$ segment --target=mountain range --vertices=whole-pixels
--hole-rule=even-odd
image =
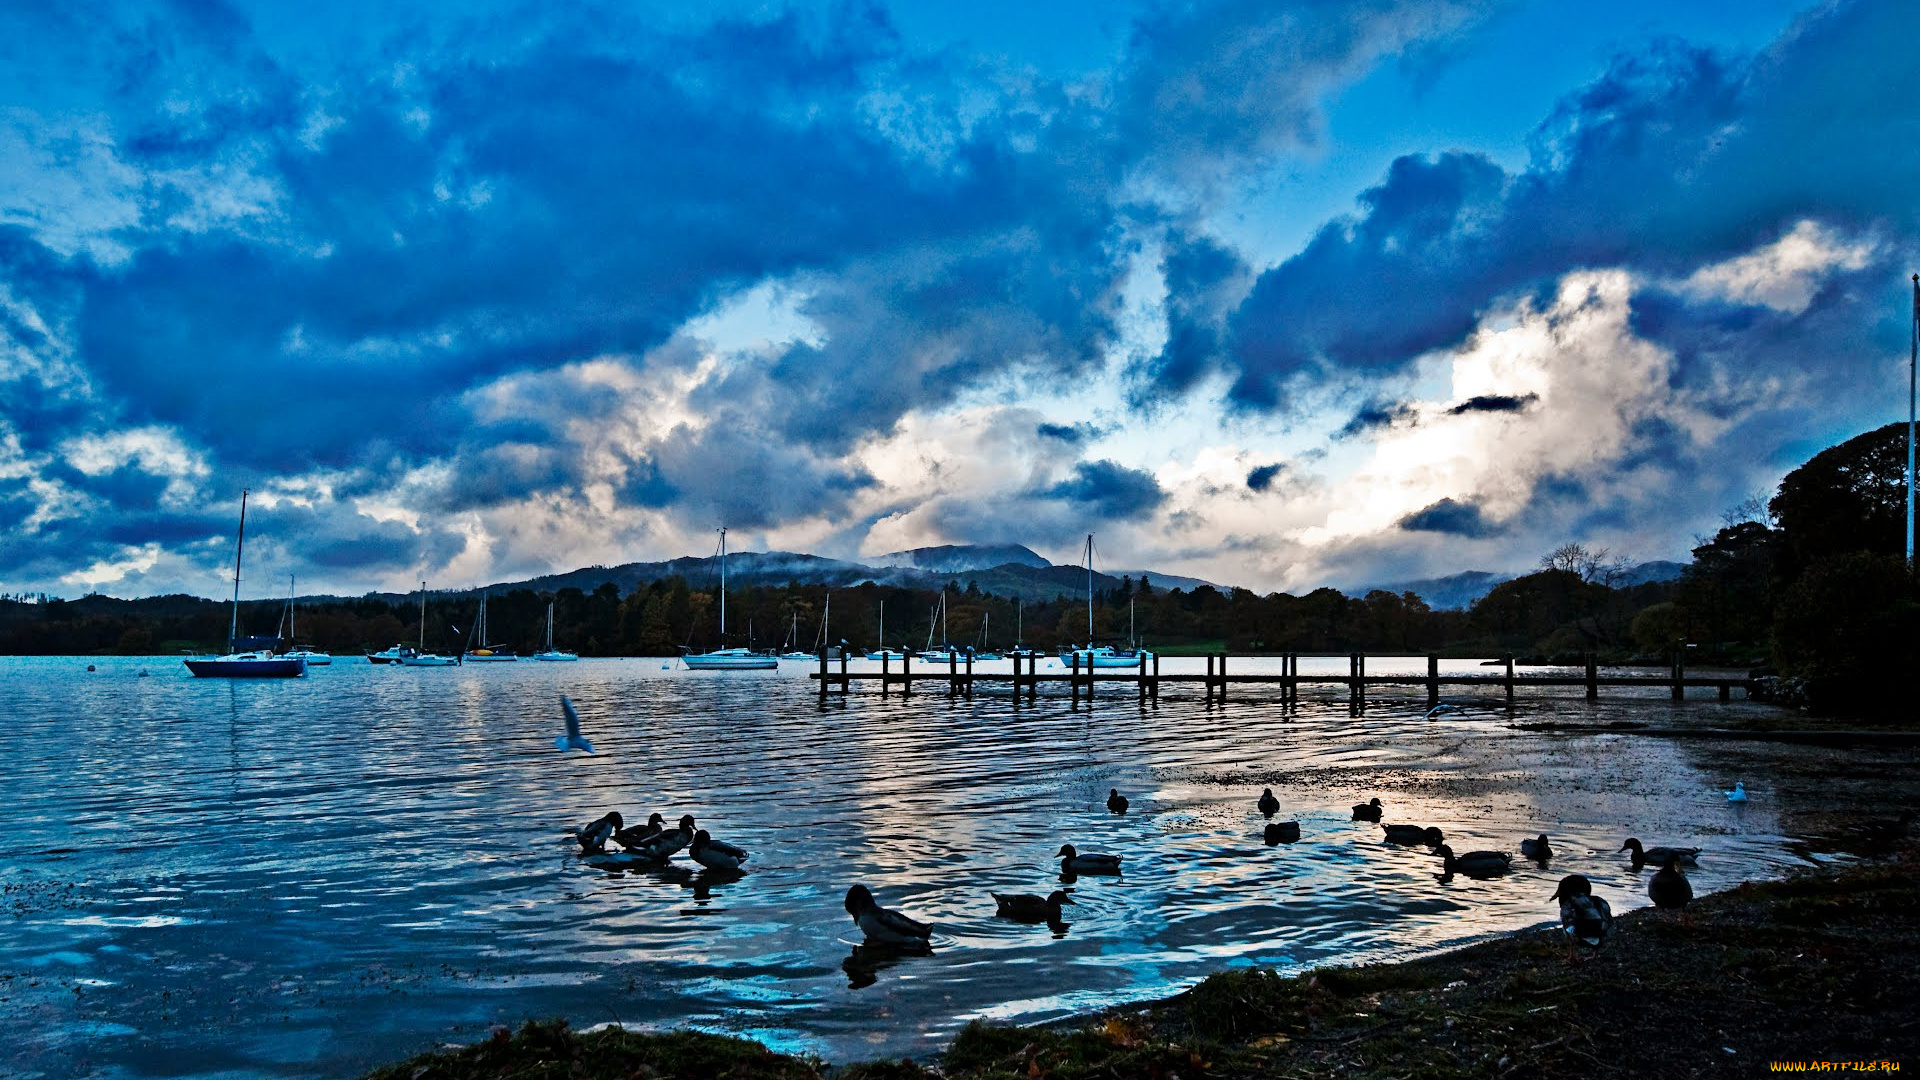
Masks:
[[[1429,607],[1438,610],[1465,610],[1502,582],[1512,580],[1518,575],[1490,573],[1486,571],[1467,571],[1451,575],[1369,587],[1353,594],[1361,596],[1376,589],[1397,593],[1413,592],[1425,600]],[[1686,569],[1685,564],[1657,559],[1628,567],[1615,578],[1612,584],[1616,587],[1626,587],[1678,579]]]

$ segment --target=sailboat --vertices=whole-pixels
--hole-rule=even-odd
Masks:
[[[879,604],[879,647],[866,653],[866,658],[870,660],[902,660],[906,658],[907,654],[905,650],[887,648],[884,644],[884,599]]]
[[[1069,665],[1076,663],[1083,668],[1135,668],[1141,666],[1144,654],[1138,649],[1130,648],[1123,650],[1107,646],[1093,646],[1094,550],[1094,537],[1089,533],[1085,547],[1088,576],[1088,644],[1083,647],[1063,646],[1060,651],[1060,662]]]
[[[816,660],[820,649],[828,648],[827,633],[830,616],[830,593],[826,593],[823,605],[823,618],[813,651],[805,651],[793,649],[780,654],[780,659],[793,660]],[[788,644],[797,643],[798,627],[798,614],[796,609],[793,616],[793,622]],[[834,655],[838,650],[830,650],[830,656]]]
[[[1021,600],[1016,596],[1016,641],[1014,647],[1005,653],[1005,657],[1017,659],[1032,659],[1042,655],[1041,651],[1028,647],[1023,644]]]
[[[685,653],[682,658],[688,668],[694,670],[761,670],[778,668],[778,660],[774,655],[755,653],[744,647],[724,648],[726,603],[726,528],[720,530],[719,558],[720,566],[720,599],[719,618],[720,640],[723,647],[706,653]]]
[[[472,662],[496,662],[515,661],[519,658],[509,647],[488,644],[488,634],[486,614],[487,592],[483,589],[473,633],[474,639],[480,643],[464,653],[464,660]]]
[[[537,661],[563,662],[576,661],[580,658],[576,653],[556,649],[554,643],[554,604],[550,601],[547,612],[544,647],[541,651],[533,655],[533,659]]]
[[[397,663],[409,667],[429,667],[456,666],[459,662],[459,656],[448,656],[427,652],[425,646],[426,610],[427,597],[426,582],[422,581],[421,585],[420,644],[418,648],[400,657]]]
[[[973,658],[977,660],[1001,660],[1001,654],[992,650],[989,645],[990,620],[991,612],[984,612],[979,644],[973,651]]]
[[[297,646],[283,655],[287,657],[304,659],[308,666],[329,666],[333,660],[329,653],[306,646]],[[289,597],[287,612],[287,640],[297,642],[298,638],[295,628],[295,618],[296,606],[294,596],[294,575],[290,574]]]
[[[238,633],[238,606],[244,538],[244,526],[247,492],[243,490],[239,527],[237,535],[233,601],[227,654],[217,656],[206,656],[185,660],[185,665],[194,676],[228,678],[302,677],[306,674],[307,662],[299,657],[276,657],[271,650],[278,642],[277,638],[239,638]]]
[[[935,610],[934,619],[930,619],[930,626],[928,638],[928,647],[918,654],[919,659],[936,663],[965,662],[967,650],[954,647],[949,643],[946,630],[946,597],[944,589]],[[937,619],[942,642],[938,649],[932,646],[934,624]]]

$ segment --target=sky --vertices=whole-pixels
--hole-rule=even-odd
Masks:
[[[1554,0],[1304,0],[610,3],[79,3],[0,8],[0,593],[227,594],[241,491],[249,491],[245,595],[467,587],[586,567],[711,553],[722,525],[732,547],[856,559],[927,545],[1019,543],[1067,564],[1096,533],[1100,569],[1145,567],[1265,591],[1363,588],[1471,570],[1523,573],[1566,542],[1634,561],[1677,559],[1820,448],[1905,416],[1912,269],[1920,264],[1920,110],[1907,95],[1920,16],[1911,0],[1574,5]]]

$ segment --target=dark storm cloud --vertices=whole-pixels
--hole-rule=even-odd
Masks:
[[[1332,435],[1336,441],[1353,438],[1374,430],[1387,427],[1413,417],[1414,412],[1410,405],[1404,402],[1396,403],[1374,402],[1363,406],[1345,425]]]
[[[1257,492],[1264,492],[1270,489],[1275,480],[1284,469],[1284,464],[1276,463],[1256,467],[1249,472],[1246,479],[1246,486],[1251,490]]]
[[[1465,537],[1482,537],[1498,530],[1484,518],[1479,505],[1447,498],[1402,518],[1398,523],[1399,528],[1407,531],[1440,533]]]
[[[1044,490],[1041,494],[1048,498],[1066,501],[1091,514],[1105,519],[1125,519],[1139,517],[1159,507],[1166,500],[1166,493],[1151,473],[1126,467],[1110,460],[1077,463],[1072,476]]]
[[[1912,249],[1917,206],[1901,181],[1920,166],[1920,104],[1881,91],[1912,70],[1906,43],[1920,38],[1920,7],[1892,0],[1870,0],[1818,9],[1766,54],[1738,59],[1668,41],[1618,58],[1604,76],[1565,100],[1535,134],[1531,168],[1511,177],[1485,157],[1457,153],[1397,159],[1382,184],[1362,194],[1360,215],[1326,225],[1300,253],[1263,274],[1226,328],[1225,370],[1234,377],[1232,399],[1247,408],[1282,408],[1288,379],[1326,369],[1369,371],[1398,369],[1424,351],[1460,343],[1488,307],[1504,297],[1539,295],[1569,270],[1621,265],[1655,277],[1679,273],[1771,243],[1808,218],[1853,231],[1885,223]],[[1861,293],[1835,288],[1818,294],[1814,310],[1845,305],[1860,322]],[[1753,361],[1782,368],[1794,359],[1785,351],[1755,353]],[[1838,341],[1821,352],[1839,356]]]
[[[1099,437],[1105,430],[1089,422],[1081,422],[1069,425],[1050,423],[1043,423],[1037,426],[1037,432],[1040,436],[1072,445],[1080,445]]]
[[[1522,396],[1498,395],[1483,395],[1472,397],[1446,410],[1448,416],[1457,416],[1472,413],[1507,413],[1522,412],[1539,401],[1538,395],[1530,393]]]

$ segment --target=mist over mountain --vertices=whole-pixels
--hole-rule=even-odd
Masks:
[[[1466,610],[1498,585],[1519,576],[1474,570],[1441,577],[1372,586],[1354,591],[1352,595],[1361,596],[1377,589],[1399,594],[1410,592],[1419,596],[1434,610]],[[1612,586],[1622,588],[1677,579],[1685,572],[1685,564],[1663,560],[1655,560],[1634,565],[1625,569],[1612,582]]]
[[[1022,545],[943,545],[898,551],[875,557],[864,565],[878,567],[901,567],[945,574],[988,569],[1010,564],[1041,568],[1052,565],[1048,560]]]

